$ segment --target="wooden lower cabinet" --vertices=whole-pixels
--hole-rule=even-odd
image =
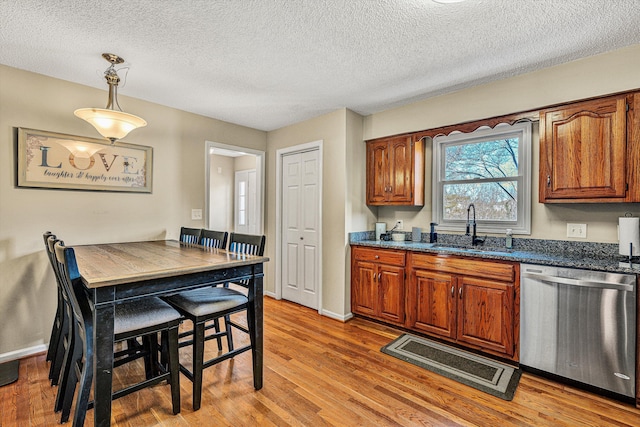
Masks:
[[[519,264],[502,261],[422,253],[354,246],[352,250],[351,269],[351,312],[411,330],[515,361],[519,361]]]
[[[396,324],[403,325],[405,321],[405,251],[382,250],[354,247],[352,251],[352,286],[351,290],[352,312]]]
[[[455,339],[457,334],[456,327],[456,299],[454,298],[456,286],[455,279],[452,275],[425,270],[415,270],[413,274],[407,297],[407,305],[413,309],[413,314],[410,318],[408,326],[413,329],[447,338]]]
[[[449,340],[470,347],[518,361],[517,345],[519,334],[518,312],[516,308],[519,293],[518,278],[518,264],[465,258],[465,259],[439,255],[411,253],[409,257],[409,279],[407,285],[407,328]]]
[[[507,283],[470,277],[459,277],[458,284],[460,296],[458,301],[457,324],[457,341],[510,356],[515,353],[514,338],[514,287],[513,283]]]

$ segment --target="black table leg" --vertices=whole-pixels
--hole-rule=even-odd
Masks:
[[[114,318],[115,306],[112,304],[97,304],[95,308],[94,318],[95,322],[94,333],[95,352],[94,377],[94,406],[95,426],[110,426],[111,416],[112,390],[113,355],[114,347]]]
[[[263,385],[263,330],[263,281],[262,264],[259,264],[254,267],[254,276],[252,280],[252,286],[254,290],[253,301],[249,300],[249,321],[253,322],[251,342],[252,340],[252,357],[253,363],[254,385],[255,390],[260,390]]]

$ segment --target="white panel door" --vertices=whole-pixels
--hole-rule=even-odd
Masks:
[[[289,300],[314,309],[318,309],[318,285],[319,269],[318,236],[319,220],[319,150],[305,152],[286,155],[282,157],[282,195],[282,228],[283,232],[282,281],[282,298]]]
[[[247,170],[245,171],[237,171],[235,174],[235,211],[234,216],[235,218],[234,231],[238,233],[249,234],[257,234],[258,214],[257,210],[258,206],[257,200],[256,177],[256,170]]]

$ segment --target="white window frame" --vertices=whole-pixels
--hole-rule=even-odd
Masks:
[[[444,168],[444,147],[451,145],[458,145],[519,137],[518,152],[518,175],[515,179],[518,186],[517,208],[518,216],[517,221],[492,221],[476,219],[478,232],[497,234],[504,234],[508,228],[515,234],[531,235],[531,175],[532,127],[529,121],[513,124],[502,123],[492,128],[482,127],[471,133],[455,132],[446,136],[436,136],[433,141],[432,194],[432,221],[438,223],[438,231],[465,231],[466,225],[466,220],[443,220],[443,188],[445,183],[442,179]]]

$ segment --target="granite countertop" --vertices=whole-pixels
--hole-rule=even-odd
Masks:
[[[637,260],[632,265],[622,256],[618,254],[618,244],[590,243],[527,239],[514,239],[514,249],[505,249],[504,238],[491,238],[482,246],[471,247],[465,244],[468,237],[451,235],[444,238],[440,238],[438,243],[403,241],[376,241],[372,232],[363,232],[351,234],[350,240],[351,245],[429,253],[454,255],[487,259],[493,259],[524,263],[543,265],[575,268],[610,272],[640,274],[640,265]]]

